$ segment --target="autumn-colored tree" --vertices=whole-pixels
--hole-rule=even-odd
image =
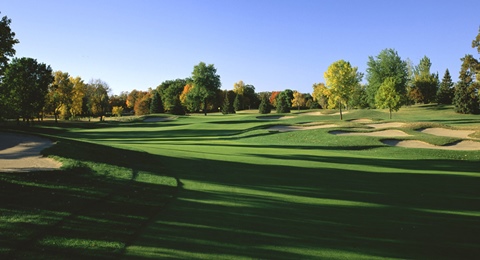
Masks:
[[[134,111],[137,116],[149,114],[150,110],[151,93],[143,91],[141,91],[137,97],[137,99],[134,106]]]
[[[70,114],[74,117],[75,117],[82,114],[83,99],[85,95],[86,90],[84,81],[79,77],[70,77],[69,79],[71,84],[73,85],[71,93],[71,101]]]
[[[134,108],[135,104],[136,101],[140,93],[141,92],[135,89],[134,89],[127,95],[126,104],[127,108],[132,109]]]
[[[279,91],[273,91],[270,96],[269,99],[270,104],[274,107],[276,107],[277,97],[281,92]]]
[[[122,106],[116,106],[112,107],[112,115],[114,115],[120,117],[122,116],[124,109]]]
[[[99,120],[103,122],[103,118],[106,112],[111,111],[109,108],[109,96],[110,88],[107,83],[99,79],[92,79],[87,85],[86,89],[87,89],[85,98],[87,99],[87,106],[88,114],[92,116],[97,116],[101,119]]]
[[[360,82],[363,76],[360,72],[359,74],[357,67],[352,67],[350,63],[344,60],[340,60],[331,64],[328,68],[324,75],[326,82],[327,87],[331,90],[331,98],[335,99],[338,103],[340,111],[340,119],[343,120],[342,109],[342,105],[347,105],[350,99],[355,88]]]
[[[305,106],[306,102],[306,100],[303,94],[297,91],[294,91],[293,94],[292,107],[297,107],[298,110],[300,110],[300,108]]]
[[[245,85],[243,81],[242,80],[238,81],[240,82],[234,83],[234,87],[233,90],[235,94],[240,95],[244,95],[245,89]]]
[[[317,83],[313,84],[313,89],[312,96],[314,101],[318,103],[321,107],[321,108],[325,109],[329,108],[328,106],[329,102],[329,98],[331,94],[329,89],[327,88],[326,87],[324,83]]]
[[[70,111],[72,104],[72,95],[73,85],[67,72],[55,71],[53,74],[54,79],[52,84],[50,84],[47,96],[47,102],[45,108],[47,112],[53,113],[56,122],[59,115],[62,119],[67,119],[71,116]]]

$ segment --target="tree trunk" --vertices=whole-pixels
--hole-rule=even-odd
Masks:
[[[342,106],[341,102],[339,102],[340,114],[340,119],[343,120],[342,110]]]
[[[389,111],[390,115],[390,119],[392,119],[392,109],[390,107]]]

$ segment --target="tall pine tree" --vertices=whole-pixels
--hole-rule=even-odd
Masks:
[[[448,69],[446,69],[446,70],[439,88],[437,94],[437,102],[440,104],[445,104],[449,105],[452,104],[454,93],[454,87],[453,89],[454,84]]]
[[[150,112],[151,114],[158,113],[163,113],[164,111],[162,101],[160,95],[158,91],[154,91],[152,98],[152,100],[150,106]]]
[[[454,103],[456,112],[464,114],[471,114],[478,113],[479,109],[478,94],[477,90],[478,84],[475,80],[476,74],[476,70],[475,70],[478,65],[478,61],[474,59],[472,55],[466,55],[462,60],[462,65],[459,77],[459,81],[456,86],[455,89]]]

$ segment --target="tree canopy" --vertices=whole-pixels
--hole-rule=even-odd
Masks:
[[[358,86],[363,76],[360,72],[359,74],[357,67],[352,67],[350,63],[344,60],[340,60],[331,64],[328,68],[324,75],[326,82],[327,87],[331,90],[331,98],[338,102],[340,110],[340,118],[343,119],[342,110],[342,105],[346,105],[349,101],[354,90],[356,86]]]
[[[203,106],[204,114],[207,115],[207,102],[211,99],[215,97],[217,92],[221,88],[220,76],[216,73],[217,71],[213,64],[206,65],[204,62],[200,62],[199,64],[194,66],[194,69],[192,73],[193,89],[188,93],[187,98],[203,102]]]
[[[406,96],[406,84],[408,80],[408,74],[407,63],[401,59],[397,52],[393,49],[384,49],[375,58],[370,56],[367,65],[367,70],[366,78],[368,82],[367,88],[366,90],[370,106],[373,108],[375,107],[375,100],[376,94],[380,86],[384,83],[387,78],[391,77],[395,79],[395,88],[397,92],[402,98],[401,102],[405,102]]]
[[[392,77],[389,77],[385,79],[384,83],[380,85],[375,97],[376,105],[379,108],[388,108],[389,110],[390,120],[392,117],[392,110],[398,111],[401,106],[401,97],[395,88],[396,84],[396,79]]]
[[[13,46],[19,42],[19,40],[15,38],[15,33],[10,29],[11,20],[7,16],[3,16],[0,21],[0,79],[5,71],[7,65],[9,61],[9,57],[13,57],[16,53],[16,52]]]
[[[52,69],[44,63],[38,63],[34,58],[14,58],[5,71],[2,86],[2,100],[6,106],[7,115],[24,118],[28,121],[33,118],[39,116],[45,104],[45,101],[48,90],[48,86],[52,83],[53,79],[52,74]]]

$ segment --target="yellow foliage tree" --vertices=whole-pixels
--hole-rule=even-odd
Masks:
[[[329,98],[331,94],[329,89],[327,88],[326,87],[324,83],[315,83],[313,86],[313,91],[312,96],[314,101],[316,102],[324,109],[330,108],[334,108],[336,106],[331,106],[330,102],[334,102],[329,99]]]
[[[306,102],[306,100],[303,94],[297,91],[294,91],[293,94],[292,107],[297,107],[297,108],[299,111],[301,107],[305,106]]]
[[[328,68],[324,75],[325,80],[327,85],[331,92],[330,99],[334,99],[338,104],[340,111],[340,119],[343,120],[342,110],[342,106],[347,104],[355,88],[360,82],[363,75],[357,71],[357,67],[352,67],[350,63],[344,60],[340,60],[331,64]]]
[[[70,77],[69,79],[70,81],[73,86],[71,95],[72,97],[72,101],[70,109],[70,113],[74,118],[82,113],[83,101],[86,91],[86,87],[84,81],[79,77]]]
[[[233,90],[235,94],[240,95],[244,95],[245,87],[245,85],[243,81],[242,80],[238,81],[240,82],[234,83],[234,88]]]

